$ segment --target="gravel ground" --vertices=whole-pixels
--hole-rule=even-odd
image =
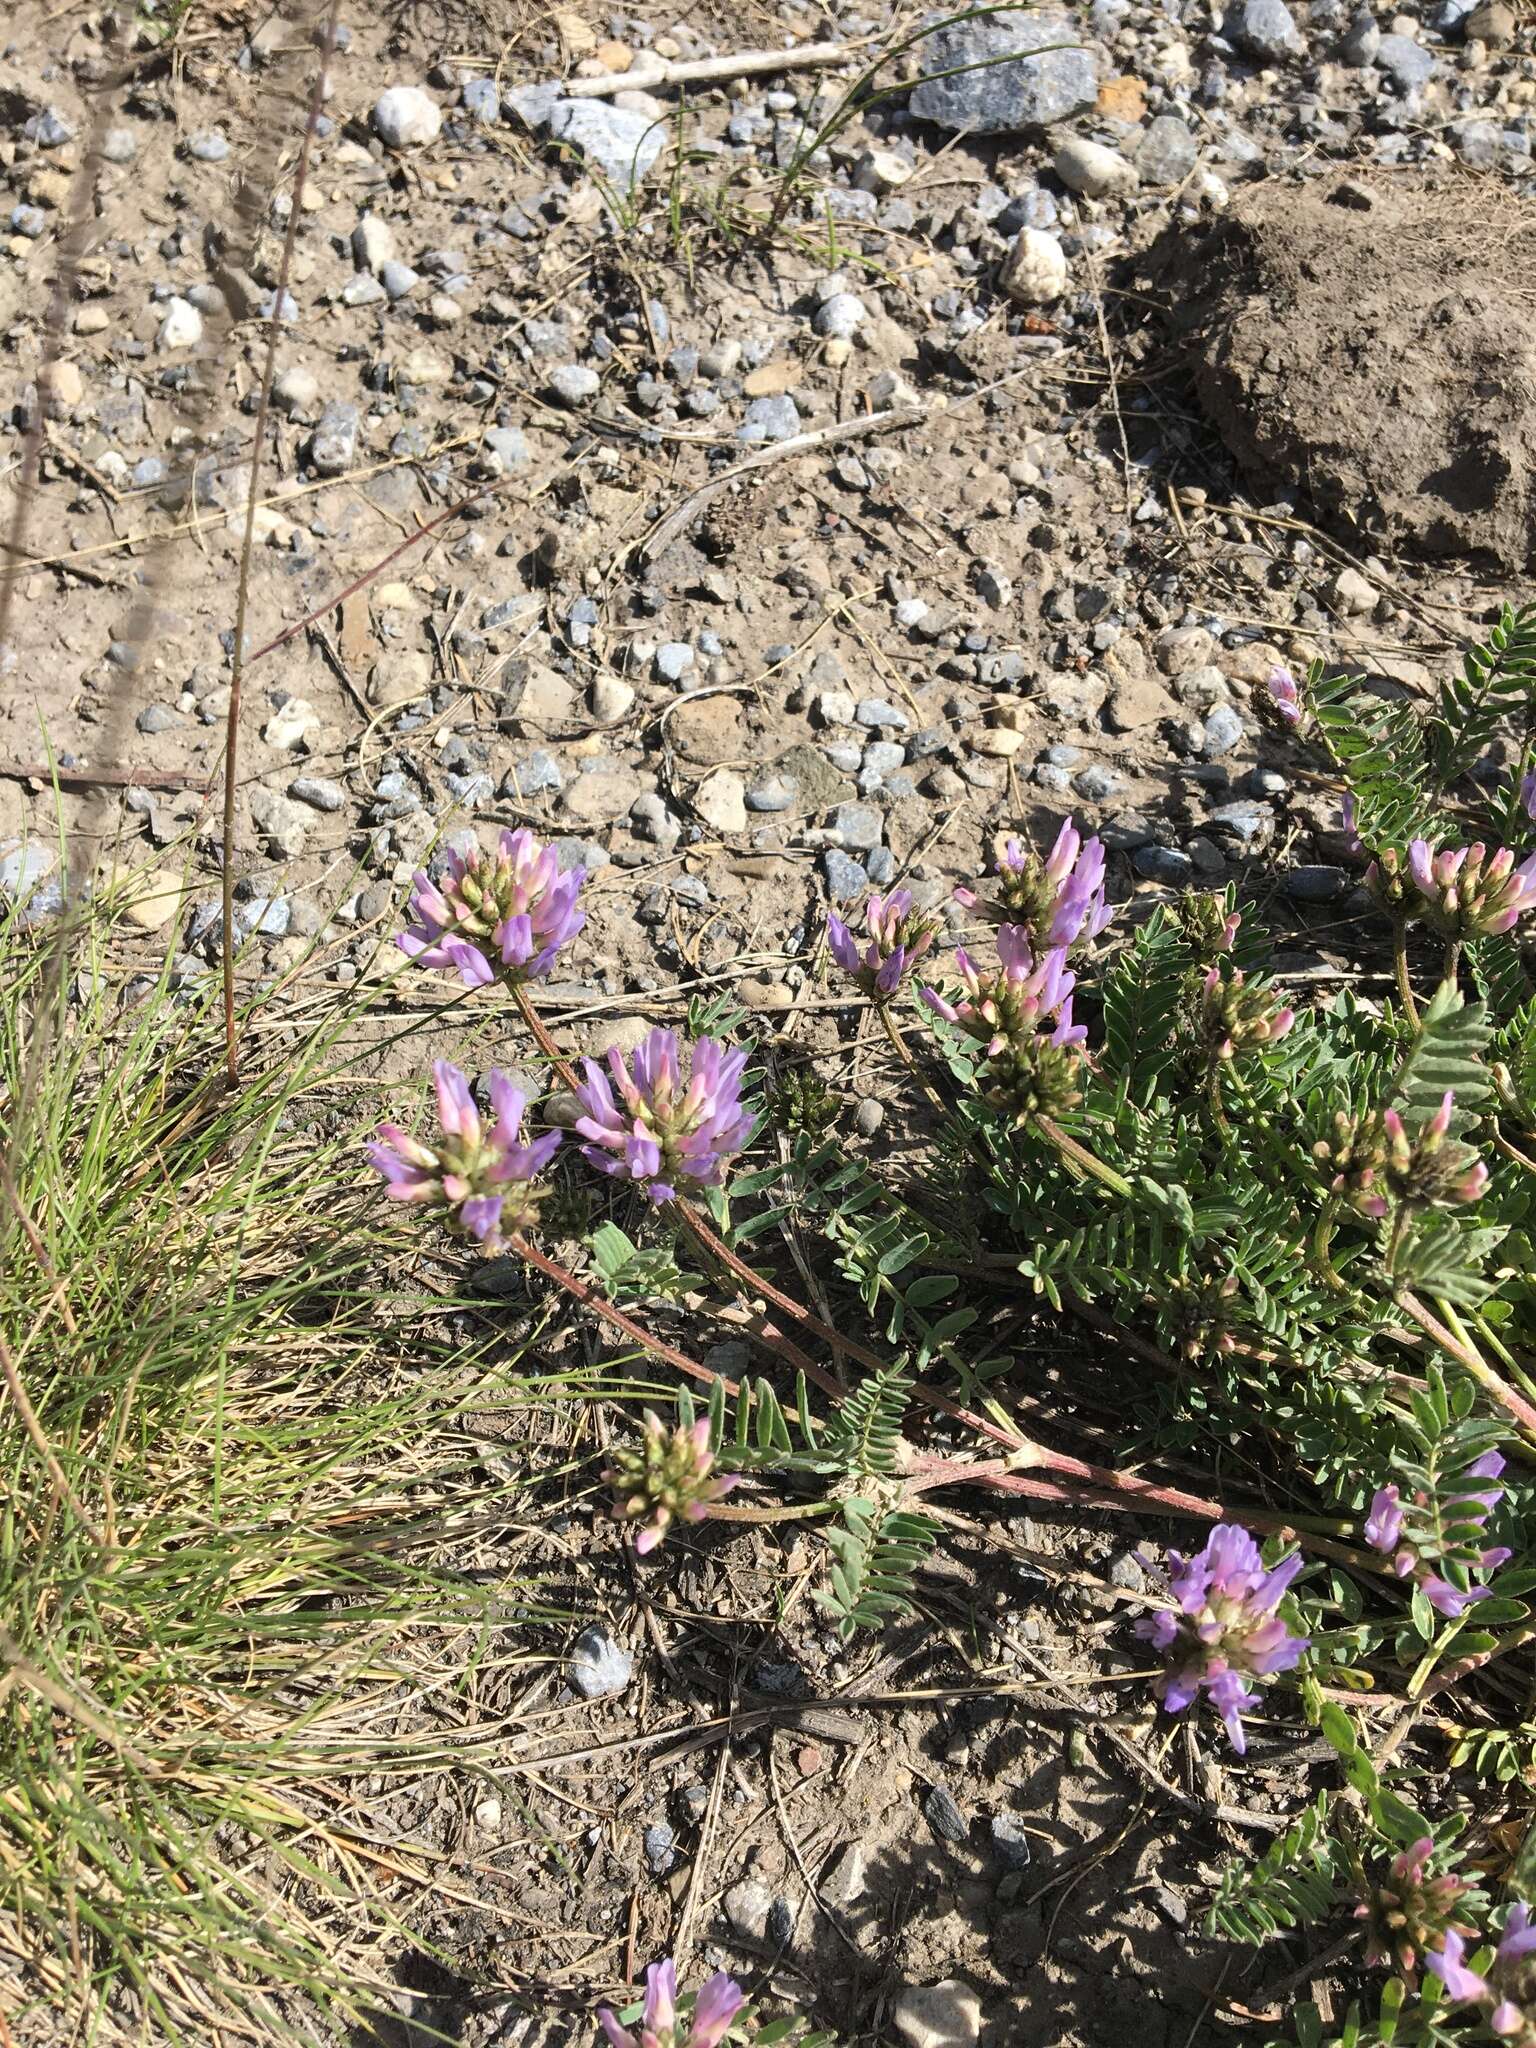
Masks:
[[[1413,556],[1411,522],[1321,526],[1304,474],[1245,478],[1200,404],[1197,350],[1146,266],[1178,244],[1190,275],[1248,199],[1339,181],[1372,196],[1421,173],[1443,181],[1445,247],[1493,203],[1521,217],[1531,183],[1532,32],[1503,0],[1387,15],[1261,0],[984,18],[891,58],[880,98],[825,126],[893,26],[811,5],[503,22],[484,12],[349,22],[337,41],[304,183],[294,168],[317,54],[304,27],[146,4],[114,45],[96,15],[21,8],[0,54],[0,461],[14,570],[0,656],[0,885],[48,917],[69,888],[132,871],[132,920],[196,982],[219,953],[217,787],[267,328],[296,204],[268,442],[259,450],[235,860],[246,965],[270,976],[320,940],[319,971],[343,984],[370,973],[413,867],[463,835],[528,821],[593,872],[592,917],[553,1000],[584,1047],[623,1042],[703,984],[813,1032],[827,1013],[807,955],[827,909],[900,879],[937,904],[1012,830],[1040,838],[1068,810],[1105,837],[1121,901],[1262,868],[1296,968],[1325,963],[1329,919],[1354,885],[1333,802],[1258,730],[1251,703],[1271,665],[1318,656],[1421,687],[1525,565]],[[1216,1841],[1123,1834],[1146,1787],[1120,1760],[1109,1793],[1055,1742],[1003,1757],[967,1710],[905,1708],[832,1766],[809,1735],[754,1756],[714,1847],[712,1940],[785,1970],[849,2033],[939,2044],[1194,2039],[1220,1964],[1182,1931]],[[520,1909],[557,1924],[534,1974],[567,1985],[616,1974],[623,1899],[663,1938],[700,1819],[683,1770],[652,1802],[604,1780],[605,1837],[583,1885],[526,1889]],[[834,1933],[800,1891],[771,1771],[793,1771],[824,1891],[862,1844]],[[656,64],[825,41],[844,59],[676,89]],[[419,1995],[469,2043],[563,2038],[483,2003],[434,1980]],[[965,1672],[952,1644],[920,1641],[833,1677],[866,1692]],[[1012,1807],[1093,1876],[1031,1905]],[[618,1577],[598,1602],[638,1653],[648,1641]],[[56,875],[50,755],[62,772],[72,874]],[[1107,1568],[1109,1539],[1065,1531],[1040,1545]],[[709,1636],[697,1652],[733,1699],[737,1654]],[[444,1930],[476,1971],[496,1961],[480,1927]],[[765,1594],[754,1623],[768,1663],[789,1661]],[[792,1654],[821,1684],[833,1654],[810,1630]],[[1413,257],[1432,277],[1444,251],[1421,234]],[[598,1735],[634,1707],[593,1705]]]

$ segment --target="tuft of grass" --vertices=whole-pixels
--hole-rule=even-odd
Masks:
[[[482,1769],[490,1739],[454,1727],[452,1688],[495,1631],[498,1663],[536,1654],[507,1644],[506,1630],[554,1618],[496,1538],[516,1514],[522,1479],[490,1476],[477,1445],[488,1418],[548,1397],[505,1353],[471,1340],[455,1298],[386,1284],[395,1236],[360,1168],[357,1142],[379,1107],[348,1058],[365,997],[303,1006],[262,998],[246,1013],[242,1078],[227,1086],[217,988],[187,1000],[164,973],[132,977],[100,912],[74,930],[66,977],[38,933],[0,923],[0,1876],[0,2002],[21,2038],[204,2042],[216,2036],[327,2041],[387,2003],[386,1963],[411,1945],[412,1892],[434,1874],[431,1844],[378,1846],[353,1794],[425,1769]]]

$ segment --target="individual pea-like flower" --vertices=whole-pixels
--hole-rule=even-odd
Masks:
[[[583,1157],[602,1173],[636,1182],[655,1203],[674,1199],[680,1186],[712,1186],[721,1183],[726,1161],[746,1144],[754,1120],[741,1104],[740,1091],[746,1056],[704,1036],[693,1043],[688,1079],[683,1077],[677,1032],[657,1027],[627,1061],[617,1047],[608,1053],[609,1076],[591,1058],[584,1061],[585,1080],[576,1094],[584,1112],[573,1127],[584,1140]]]
[[[1135,1623],[1136,1634],[1164,1656],[1166,1667],[1154,1686],[1167,1712],[1183,1712],[1203,1691],[1221,1716],[1234,1750],[1243,1755],[1247,1746],[1240,1715],[1252,1698],[1251,1678],[1292,1669],[1308,1647],[1310,1638],[1291,1634],[1276,1609],[1303,1562],[1298,1552],[1267,1570],[1253,1537],[1238,1524],[1218,1524],[1202,1550],[1189,1558],[1170,1550],[1169,1586],[1179,1612],[1165,1610]]]
[[[1487,2025],[1497,2037],[1529,2043],[1536,2037],[1536,1973],[1530,1960],[1536,1953],[1536,1923],[1526,1902],[1517,1902],[1511,1907],[1485,1975],[1473,1969],[1465,1962],[1466,1942],[1458,1930],[1447,1931],[1442,1950],[1425,1956],[1426,1967],[1440,1980],[1451,2004],[1476,2003],[1487,2008]]]
[[[921,997],[933,1011],[984,1045],[990,1058],[996,1057],[1011,1040],[1033,1036],[1042,1026],[1053,1023],[1049,1042],[1058,1046],[1077,1044],[1086,1038],[1086,1028],[1072,1023],[1071,998],[1077,977],[1068,969],[1066,948],[1052,948],[1037,961],[1021,926],[1003,925],[996,936],[1000,970],[985,976],[963,948],[956,950],[956,966],[968,993],[953,1004],[931,987],[922,988]]]
[[[1219,1062],[1231,1061],[1241,1052],[1277,1043],[1289,1033],[1295,1023],[1296,1011],[1277,1002],[1267,986],[1249,983],[1243,969],[1234,969],[1224,976],[1219,964],[1213,964],[1203,980],[1199,1008],[1200,1032]]]
[[[614,1491],[615,1510],[622,1520],[643,1522],[635,1538],[635,1552],[645,1556],[660,1543],[672,1522],[678,1518],[695,1522],[705,1519],[710,1504],[721,1499],[737,1483],[738,1475],[715,1472],[707,1417],[669,1432],[654,1411],[644,1412],[641,1442],[616,1449],[611,1468],[603,1475]]]
[[[1306,708],[1300,687],[1291,671],[1283,665],[1275,664],[1269,669],[1264,682],[1265,696],[1255,700],[1255,708],[1276,726],[1295,731],[1303,724]]]
[[[562,1142],[558,1129],[526,1142],[520,1135],[527,1101],[502,1072],[492,1070],[487,1082],[495,1119],[487,1128],[462,1071],[440,1060],[432,1067],[442,1132],[429,1145],[392,1123],[382,1123],[367,1150],[370,1163],[384,1177],[390,1199],[446,1210],[449,1227],[477,1239],[488,1253],[498,1252],[508,1237],[536,1223],[544,1194],[537,1179]]]
[[[1367,1922],[1365,1960],[1375,1967],[1395,1967],[1411,1979],[1419,1960],[1432,1945],[1443,1944],[1448,1935],[1468,1932],[1467,1923],[1456,1916],[1466,1909],[1469,1887],[1452,1873],[1432,1874],[1429,1865],[1437,1850],[1432,1836],[1424,1835],[1392,1859],[1386,1877],[1372,1887],[1364,1903],[1356,1907],[1356,1918]]]
[[[1528,819],[1536,823],[1536,770],[1523,775],[1518,787],[1517,801]]]
[[[1372,859],[1362,878],[1363,887],[1381,910],[1395,920],[1400,920],[1415,897],[1414,886],[1403,857],[1395,847],[1386,847]]]
[[[554,847],[540,842],[529,830],[503,830],[496,855],[488,857],[477,845],[466,855],[450,851],[446,878],[436,885],[423,870],[415,875],[411,903],[416,922],[397,937],[400,949],[424,966],[452,969],[468,987],[485,986],[498,979],[509,984],[538,980],[549,973],[559,953],[584,928],[585,914],[578,902],[586,871],[578,867],[561,876]]]
[[[1345,842],[1346,850],[1351,857],[1360,857],[1366,850],[1358,832],[1356,799],[1353,793],[1344,793],[1340,802],[1339,832]]]
[[[1513,852],[1503,847],[1490,855],[1483,843],[1436,852],[1422,837],[1411,842],[1408,854],[1410,874],[1421,900],[1414,906],[1435,931],[1450,941],[1509,932],[1525,912],[1536,906],[1536,853],[1517,866]]]
[[[1500,1452],[1490,1449],[1448,1478],[1435,1497],[1420,1489],[1406,1503],[1396,1482],[1376,1489],[1363,1529],[1366,1541],[1379,1552],[1392,1555],[1392,1570],[1400,1579],[1412,1579],[1438,1613],[1449,1619],[1460,1619],[1468,1607],[1493,1594],[1494,1587],[1472,1581],[1471,1572],[1497,1570],[1512,1554],[1507,1546],[1485,1544],[1486,1521],[1503,1497],[1502,1474],[1505,1462]]]
[[[1089,943],[1105,929],[1113,914],[1107,903],[1105,885],[1106,855],[1098,836],[1083,840],[1070,816],[1064,820],[1051,851],[1044,860],[1014,837],[1006,842],[999,864],[1001,901],[1012,923],[1023,930],[1032,946],[1043,950]]]
[[[914,910],[911,891],[897,889],[886,896],[871,895],[864,904],[868,942],[862,947],[846,922],[834,914],[828,918],[828,944],[834,960],[868,996],[880,1001],[896,994],[911,967],[929,951],[939,928],[938,920],[927,913]]]
[[[724,1972],[716,1972],[703,1986],[686,2021],[678,2015],[675,1964],[669,1959],[647,1967],[645,2003],[636,2032],[623,2026],[610,2008],[599,2008],[597,2018],[611,2048],[720,2048],[745,2000],[745,1992]]]

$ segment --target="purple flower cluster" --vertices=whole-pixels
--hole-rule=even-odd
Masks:
[[[1066,948],[1054,947],[1036,961],[1022,926],[1004,925],[997,934],[1000,971],[984,976],[964,949],[956,949],[956,967],[968,993],[953,1004],[929,986],[920,990],[924,1002],[937,1014],[983,1044],[989,1057],[996,1057],[1012,1040],[1033,1036],[1042,1026],[1051,1025],[1050,1043],[1057,1047],[1079,1044],[1086,1038],[1086,1027],[1073,1024],[1071,999],[1077,977],[1068,969]]]
[[[674,1963],[669,1959],[647,1967],[646,1994],[638,2033],[623,2026],[609,2008],[599,2008],[598,2020],[611,2048],[720,2048],[745,2000],[745,1993],[725,1972],[718,1972],[708,1980],[698,1994],[684,2032],[676,2008],[677,1989]]]
[[[1468,1606],[1492,1594],[1491,1586],[1470,1582],[1471,1570],[1494,1571],[1513,1554],[1507,1546],[1486,1546],[1482,1539],[1488,1517],[1503,1496],[1500,1479],[1505,1463],[1500,1453],[1490,1450],[1468,1464],[1455,1478],[1452,1491],[1440,1496],[1432,1515],[1414,1512],[1432,1507],[1427,1495],[1420,1492],[1406,1508],[1399,1487],[1392,1483],[1375,1491],[1363,1531],[1367,1542],[1381,1553],[1392,1553],[1392,1570],[1400,1578],[1413,1580],[1439,1614],[1453,1620],[1460,1619]],[[1429,1559],[1423,1553],[1433,1546],[1437,1554]]]
[[[520,1133],[527,1101],[502,1072],[493,1070],[487,1079],[495,1120],[487,1130],[462,1071],[441,1060],[433,1068],[442,1134],[428,1145],[392,1123],[380,1124],[376,1140],[368,1148],[369,1161],[385,1180],[390,1199],[447,1209],[450,1226],[478,1240],[488,1253],[500,1250],[507,1237],[535,1221],[542,1194],[535,1182],[562,1142],[559,1130],[525,1143]]]
[[[1527,2007],[1536,2021],[1536,1988],[1526,1961],[1536,1953],[1536,1926],[1529,1905],[1517,1901],[1511,1908],[1485,1976],[1465,1964],[1465,1940],[1455,1929],[1446,1933],[1443,1950],[1426,1956],[1426,1966],[1444,1985],[1449,2000],[1454,2003],[1475,2002],[1490,2008],[1487,2022],[1492,2033],[1504,2039],[1529,2036]]]
[[[679,1186],[713,1186],[722,1180],[725,1161],[746,1143],[753,1123],[739,1096],[746,1055],[705,1036],[693,1044],[689,1077],[684,1081],[676,1032],[655,1028],[627,1062],[617,1047],[608,1054],[609,1078],[591,1058],[584,1061],[585,1081],[576,1093],[584,1112],[573,1127],[584,1140],[583,1157],[602,1173],[637,1183],[654,1203],[674,1199]]]
[[[884,897],[872,894],[864,903],[868,940],[862,951],[848,924],[834,914],[828,918],[828,944],[834,960],[868,996],[880,1000],[895,995],[910,968],[930,950],[938,929],[937,922],[926,914],[914,911],[911,892],[896,890]]]
[[[1083,841],[1071,816],[1066,818],[1045,861],[1015,838],[1008,839],[1000,860],[1001,897],[1012,921],[1024,931],[1031,945],[1043,951],[1092,942],[1112,919],[1105,891],[1106,855],[1098,836]]]
[[[586,872],[579,867],[561,876],[555,850],[522,828],[502,832],[497,853],[492,859],[476,846],[466,855],[450,852],[447,878],[435,885],[423,870],[415,875],[411,902],[416,922],[396,939],[400,949],[423,965],[456,971],[466,986],[478,988],[499,979],[513,985],[547,976],[562,948],[580,932],[586,920],[578,901]]]
[[[618,1449],[605,1478],[614,1490],[616,1511],[623,1520],[643,1522],[635,1538],[635,1551],[642,1556],[655,1549],[674,1520],[700,1521],[706,1517],[710,1505],[722,1498],[737,1483],[738,1475],[717,1473],[710,1443],[710,1423],[706,1417],[668,1432],[659,1417],[648,1409],[644,1414],[640,1445]]]
[[[1155,1686],[1167,1712],[1181,1712],[1204,1692],[1225,1723],[1233,1748],[1241,1755],[1247,1748],[1240,1715],[1252,1697],[1249,1677],[1292,1669],[1308,1646],[1309,1638],[1291,1635],[1275,1609],[1302,1565],[1298,1552],[1267,1571],[1253,1537],[1239,1525],[1218,1524],[1202,1550],[1189,1558],[1170,1550],[1170,1589],[1180,1611],[1164,1611],[1135,1623],[1136,1633],[1165,1657],[1165,1669]]]
[[[1513,852],[1504,847],[1491,855],[1482,843],[1436,852],[1425,839],[1414,839],[1408,849],[1409,872],[1421,898],[1420,911],[1432,928],[1448,939],[1498,935],[1510,931],[1522,915],[1536,906],[1536,853],[1517,866]]]

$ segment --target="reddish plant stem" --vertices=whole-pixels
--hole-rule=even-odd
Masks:
[[[738,1383],[710,1369],[653,1334],[570,1271],[532,1245],[520,1234],[514,1234],[509,1241],[512,1250],[570,1295],[579,1305],[616,1327],[633,1342],[700,1383],[711,1386],[718,1384],[732,1397],[739,1393]]]
[[[518,980],[510,984],[513,999],[530,1031],[566,1088],[574,1093],[580,1085],[574,1069],[554,1040],[538,1014],[525,985]]]
[[[840,1334],[747,1265],[691,1206],[680,1200],[673,1205],[679,1217],[693,1233],[705,1251],[748,1286],[839,1353],[844,1352],[875,1372],[886,1371],[888,1362],[857,1341]],[[806,1374],[825,1390],[840,1397],[845,1389],[801,1353],[798,1360]]]
[[[1528,1442],[1536,1444],[1536,1406],[1513,1389],[1474,1351],[1462,1343],[1434,1317],[1409,1289],[1401,1289],[1396,1296],[1397,1305],[1444,1351],[1468,1372],[1517,1427]]]

